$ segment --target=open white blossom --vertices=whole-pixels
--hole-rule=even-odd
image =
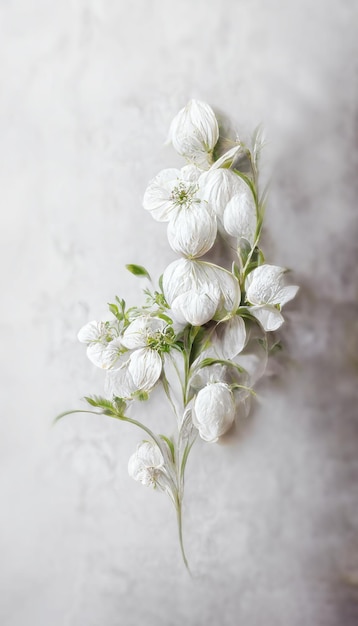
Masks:
[[[160,172],[150,181],[144,195],[143,202],[143,207],[150,212],[154,219],[165,222],[169,220],[176,215],[181,208],[188,208],[200,202],[198,195],[198,186],[197,182],[201,172],[195,165],[187,165],[181,169],[171,168],[165,169]]]
[[[219,168],[212,167],[209,171],[203,173],[200,177],[199,181],[201,197],[208,202],[219,219],[222,220],[225,208],[229,202],[235,195],[245,193],[246,184],[239,176],[229,169]]]
[[[126,329],[121,339],[123,346],[132,352],[124,354],[107,373],[106,388],[107,394],[126,398],[139,391],[150,391],[159,379],[162,371],[162,358],[160,352],[164,348],[167,337],[165,330],[168,324],[160,318],[145,316],[139,316]]]
[[[170,127],[168,140],[172,142],[173,146],[177,153],[196,165],[201,168],[207,169],[212,162],[212,153],[219,137],[219,129],[217,120],[211,107],[207,104],[192,98],[184,108],[180,110],[173,120]]]
[[[257,225],[257,217],[255,201],[252,193],[250,189],[247,185],[243,185],[240,191],[233,196],[224,209],[223,218],[223,224],[227,233],[232,236],[245,239],[253,246],[255,241],[255,237]]]
[[[253,270],[247,277],[245,282],[246,296],[247,300],[251,304],[250,311],[258,320],[265,331],[273,331],[279,328],[285,320],[280,312],[281,307],[295,297],[298,290],[298,286],[285,286],[283,277],[286,271],[283,267],[265,264]]]
[[[188,322],[193,325],[202,325],[212,319],[220,320],[231,314],[237,307],[240,300],[240,290],[238,281],[231,273],[220,267],[206,262],[186,259],[181,259],[170,264],[163,273],[163,291],[175,319],[180,323]]]
[[[193,423],[199,431],[200,437],[206,441],[213,443],[231,427],[235,417],[235,403],[233,394],[228,385],[222,382],[208,383],[204,388],[199,391],[195,399],[192,415]]]
[[[122,352],[121,348],[122,346],[120,338],[118,336],[118,331],[114,323],[94,320],[88,323],[81,328],[77,335],[80,342],[87,344],[87,355],[91,362],[98,367],[105,369],[112,367]]]
[[[167,232],[169,243],[173,250],[179,254],[192,258],[200,257],[210,250],[216,240],[217,228],[216,217],[209,205],[205,202],[199,202],[192,206],[183,206],[177,213],[174,218],[169,221]]]
[[[147,486],[158,487],[156,486],[163,487],[163,479],[165,479],[164,464],[164,459],[161,452],[155,443],[144,441],[138,445],[136,450],[129,459],[128,466],[128,472],[131,478],[138,481]]]

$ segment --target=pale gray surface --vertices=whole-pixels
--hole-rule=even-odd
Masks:
[[[357,64],[357,2],[344,0],[248,1],[68,0],[0,1],[1,36],[1,152],[2,382],[3,389],[0,452],[0,569],[1,587],[0,622],[2,626],[181,626],[352,626],[358,623],[357,441],[358,309],[356,147],[354,143]],[[140,295],[139,283],[122,268],[128,262],[144,263],[157,277],[175,256],[168,247],[164,227],[142,211],[141,198],[148,180],[162,168],[181,163],[172,150],[163,145],[171,118],[190,97],[199,97],[230,116],[244,138],[262,121],[269,141],[264,158],[273,175],[265,246],[270,262],[292,267],[301,286],[300,296],[288,307],[285,334],[291,366],[260,386],[260,400],[247,427],[224,445],[198,444],[190,462],[185,511],[185,537],[194,577],[189,578],[180,561],[173,510],[164,497],[132,482],[126,471],[127,460],[138,439],[137,433],[108,419],[73,417],[50,429],[52,417],[64,409],[78,406],[83,394],[102,391],[102,376],[87,360],[75,334],[82,324],[105,313],[105,305],[116,293],[136,303]],[[147,420],[154,425],[163,404],[154,396]]]

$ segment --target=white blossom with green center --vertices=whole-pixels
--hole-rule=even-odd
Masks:
[[[141,391],[147,392],[151,390],[160,377],[162,370],[162,354],[170,350],[170,346],[173,341],[173,331],[166,321],[157,317],[145,316],[139,316],[131,322],[124,332],[121,338],[122,345],[130,352],[124,353],[107,374],[106,388],[109,394],[121,397],[130,397],[134,394]]]
[[[144,195],[143,202],[143,207],[151,213],[152,217],[158,221],[166,222],[175,216],[182,207],[190,207],[194,206],[202,200],[198,195],[198,186],[197,181],[201,173],[199,169],[193,165],[189,165],[182,168],[181,170],[173,168],[164,169],[155,176],[149,183]]]

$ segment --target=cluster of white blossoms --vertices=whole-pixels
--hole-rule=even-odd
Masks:
[[[264,372],[270,347],[269,335],[283,324],[282,307],[295,296],[299,287],[285,284],[285,268],[266,264],[259,246],[264,210],[264,198],[260,196],[258,182],[259,137],[255,139],[251,148],[236,140],[228,151],[222,151],[218,121],[211,106],[192,99],[175,117],[170,127],[169,138],[174,148],[186,161],[182,168],[165,168],[150,181],[144,194],[143,205],[156,221],[166,222],[169,246],[180,256],[166,268],[160,278],[158,290],[153,290],[149,273],[141,266],[126,266],[131,272],[148,280],[150,287],[145,289],[146,301],[142,306],[127,309],[124,301],[116,297],[116,303],[110,304],[111,320],[90,322],[79,331],[78,339],[87,345],[87,357],[98,367],[106,371],[105,398],[86,397],[91,407],[115,418],[132,423],[145,431],[147,437],[129,459],[129,475],[144,484],[167,491],[177,509],[181,542],[181,506],[184,484],[184,472],[188,456],[197,434],[206,442],[216,442],[231,429],[235,421],[247,416],[254,384]],[[162,387],[173,410],[174,424],[169,435],[155,434],[146,424],[124,414],[138,400],[146,400],[156,385]],[[226,252],[226,260],[221,266],[211,262],[218,239]]]

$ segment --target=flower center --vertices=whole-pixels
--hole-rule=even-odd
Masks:
[[[181,180],[173,190],[171,194],[171,199],[175,205],[182,207],[184,206],[188,207],[194,202],[199,202],[199,200],[195,199],[195,195],[198,189],[197,185],[190,183],[189,184],[182,181]]]
[[[147,337],[147,347],[160,353],[163,352],[170,352],[170,346],[172,345],[175,334],[172,328],[168,327],[164,332],[158,331],[151,335]]]

